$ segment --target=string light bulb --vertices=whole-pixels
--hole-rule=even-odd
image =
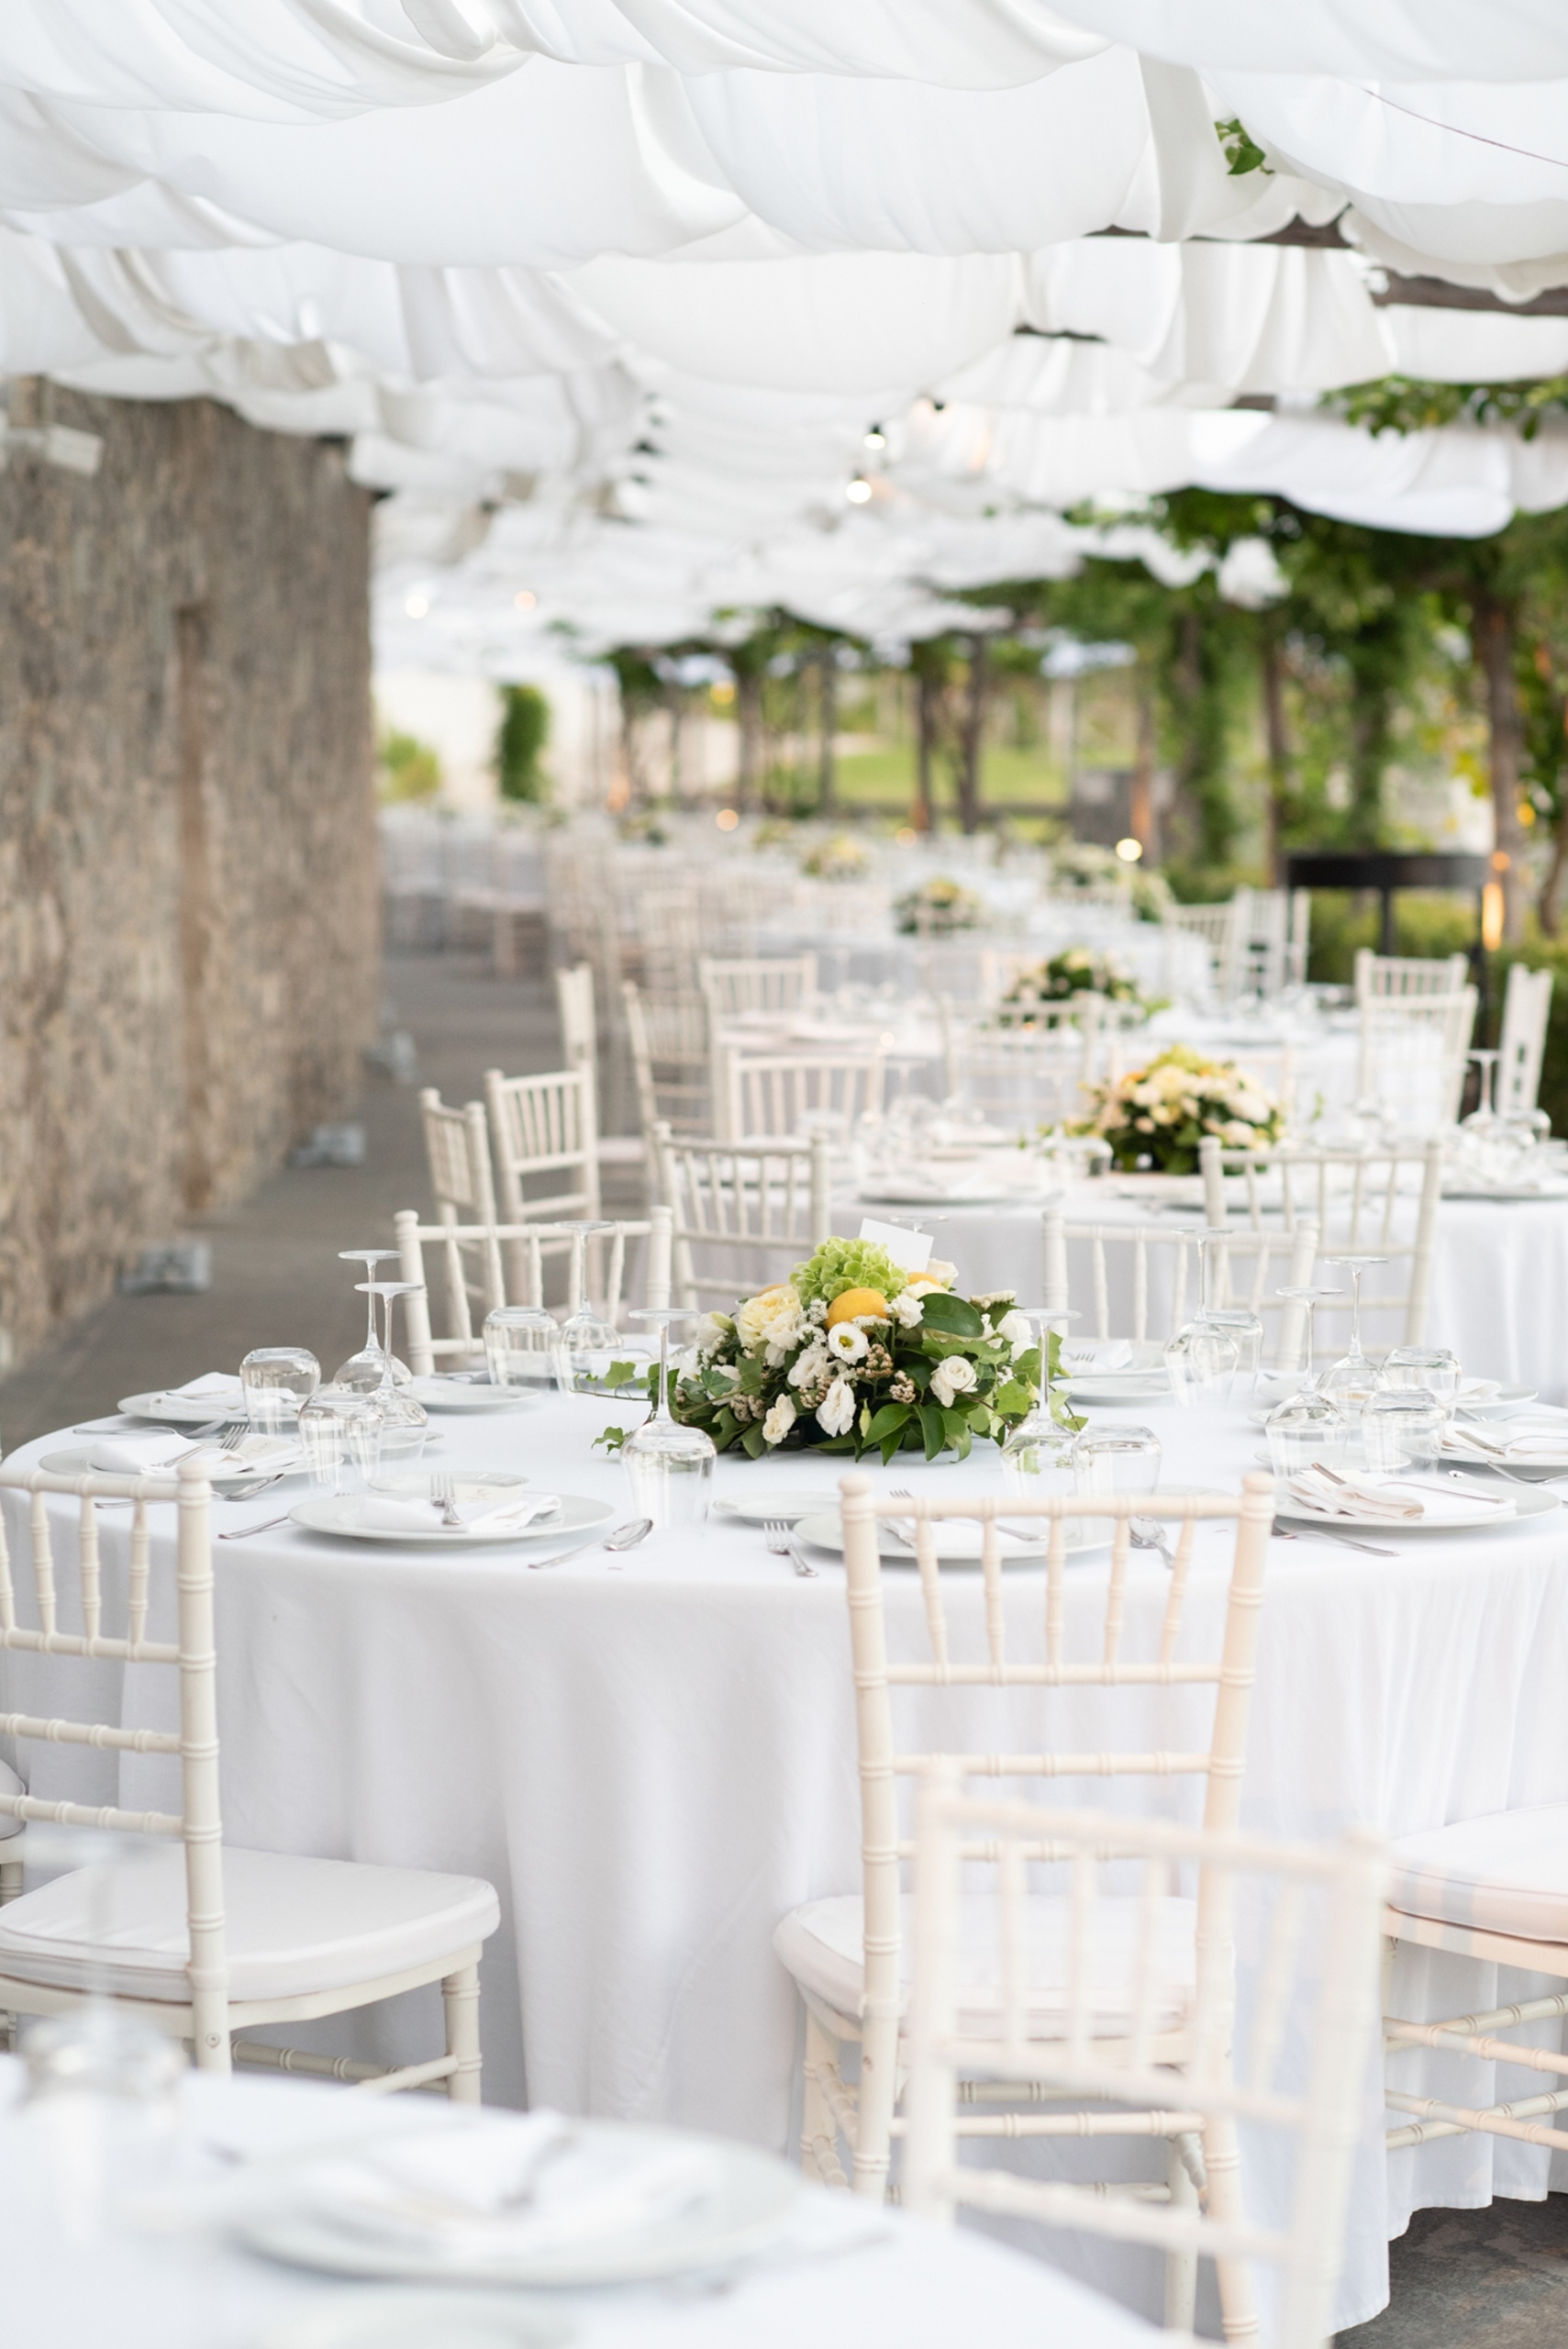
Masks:
[[[857,476],[847,484],[845,495],[851,504],[861,506],[870,501],[873,494],[871,483],[862,476]]]

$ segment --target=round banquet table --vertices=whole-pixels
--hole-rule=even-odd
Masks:
[[[1438,1208],[1426,1341],[1453,1348],[1468,1375],[1529,1386],[1549,1403],[1568,1404],[1568,1358],[1561,1334],[1568,1328],[1568,1199],[1515,1200],[1444,1198]],[[1023,1303],[1040,1302],[1043,1293],[1042,1219],[1047,1200],[1040,1196],[993,1201],[934,1198],[928,1210],[907,1203],[891,1206],[847,1190],[831,1201],[831,1229],[853,1234],[865,1217],[915,1226],[932,1236],[934,1255],[956,1264],[960,1288],[971,1294],[1012,1287]],[[1129,1194],[1114,1175],[1073,1186],[1050,1200],[1070,1222],[1142,1223],[1195,1231],[1204,1222],[1200,1207],[1174,1207],[1160,1193]],[[1373,1310],[1381,1275],[1373,1270],[1363,1281],[1368,1350],[1379,1353],[1402,1341],[1403,1327]],[[1347,1323],[1325,1321],[1319,1346],[1347,1335]],[[1070,1293],[1080,1306],[1078,1269],[1069,1258]],[[1348,1286],[1344,1274],[1329,1269],[1322,1274],[1326,1286]],[[1396,1286],[1404,1286],[1408,1265],[1390,1267]],[[1074,1334],[1093,1334],[1086,1320]]]
[[[499,1888],[504,1927],[485,1950],[483,2015],[487,2098],[716,2130],[782,2149],[788,2140],[796,2055],[796,1997],[770,1946],[774,1925],[797,1902],[858,1888],[858,1794],[842,1568],[801,1580],[752,1528],[714,1518],[698,1531],[658,1535],[615,1564],[602,1550],[536,1573],[522,1544],[446,1552],[328,1540],[289,1526],[216,1546],[224,1822],[232,1844],[476,1873]],[[1568,1793],[1561,1697],[1568,1676],[1568,1514],[1529,1524],[1391,1539],[1387,1560],[1307,1540],[1271,1543],[1243,1818],[1261,1832],[1317,1839],[1366,1822],[1397,1834]],[[1520,2143],[1465,2136],[1385,2159],[1369,2115],[1337,2324],[1363,2321],[1386,2299],[1386,2241],[1415,2208],[1544,2192],[1549,2156]],[[605,1496],[628,1515],[622,1469],[589,1445],[618,1406],[564,1396],[516,1416],[444,1419],[443,1464],[524,1467],[546,1487]],[[44,1713],[83,1709],[82,1675],[127,1723],[170,1724],[173,1674],[81,1665],[17,1653],[2,1658],[6,1705]],[[1234,1487],[1261,1442],[1241,1408],[1152,1411],[1171,1482]],[[168,1761],[29,1744],[25,1764],[36,1794],[168,1801]],[[1532,1995],[1526,1979],[1407,1949],[1396,1982],[1404,2014],[1452,2013]],[[333,2050],[409,2061],[439,2044],[433,1992],[314,2029]],[[832,1484],[841,1464],[798,1455],[717,1465],[717,1495]],[[944,1491],[996,1488],[996,1454],[983,1445],[966,1464],[905,1459],[876,1480]],[[1073,2261],[1080,2274],[1157,2310],[1157,2277],[1118,2248]],[[1224,1530],[1207,1530],[1193,1573],[1192,1620],[1213,1631],[1223,1598]],[[885,1591],[892,1653],[918,1653],[923,1622],[916,1578],[890,1569]],[[1091,1557],[1069,1578],[1069,1637],[1098,1638],[1105,1568]],[[172,1507],[154,1509],[154,1635],[172,1635]],[[1153,1553],[1134,1553],[1129,1622],[1163,1606],[1164,1571]],[[106,1603],[123,1606],[127,1518],[102,1517]],[[1456,2094],[1450,2057],[1402,2056],[1409,2092]],[[1040,1572],[1009,1569],[1009,1617],[1029,1630],[1043,1612]],[[1524,2077],[1468,2065],[1462,2101],[1523,2092]],[[277,1515],[276,1494],[214,1506],[225,1531]],[[1081,1746],[1086,1729],[1065,1701],[1032,1736]],[[977,1577],[954,1595],[954,1638],[980,1637]],[[74,1502],[50,1501],[58,1559],[73,1556]],[[5,1495],[12,1549],[26,1555],[25,1497]],[[1183,1809],[1194,1787],[1166,1780],[1136,1798]],[[1168,1711],[1160,1728],[1126,1721],[1129,1740],[1171,1742]],[[19,1466],[59,1446],[57,1436],[14,1454]],[[1097,1781],[1083,1800],[1126,1799]]]

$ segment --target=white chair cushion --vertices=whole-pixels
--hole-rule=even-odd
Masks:
[[[863,1902],[860,1894],[813,1901],[790,1913],[774,1932],[773,1949],[796,1982],[842,2016],[859,2018],[863,1990]],[[968,2036],[991,2036],[998,2031],[1000,1943],[995,1894],[974,1894],[962,1897],[958,1952],[959,2031]],[[1089,1970],[1096,1990],[1092,2027],[1097,2035],[1113,2035],[1129,2025],[1141,1903],[1132,1897],[1098,1900]],[[1033,1895],[1026,1900],[1025,1947],[1029,2030],[1047,2038],[1064,2012],[1067,1998],[1069,1902],[1063,1898]],[[1154,2018],[1159,2028],[1174,2028],[1183,2021],[1195,1980],[1195,1907],[1190,1900],[1168,1897],[1160,1903],[1153,1966]],[[912,1951],[912,1903],[906,1896],[902,1905],[901,1984],[906,2009]]]
[[[1529,1939],[1568,1944],[1568,1804],[1551,1804],[1481,1816],[1393,1841],[1390,1850],[1394,1871],[1389,1898],[1393,1908],[1411,1916]]]
[[[23,1781],[9,1765],[0,1760],[0,1794],[10,1796],[25,1795],[27,1789]],[[0,1839],[9,1838],[22,1831],[26,1822],[9,1812],[0,1812]]]
[[[428,1964],[477,1943],[497,1929],[497,1895],[484,1880],[354,1863],[224,1849],[223,1869],[229,1996],[235,2002],[284,1998],[332,1990]],[[183,1846],[172,1842],[146,1855],[72,1872],[0,1909],[0,1973],[42,1985],[83,1988],[96,1966],[106,1988],[123,1996],[177,2001],[187,1998],[188,1942]]]

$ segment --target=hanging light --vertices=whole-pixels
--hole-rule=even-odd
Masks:
[[[1118,860],[1129,864],[1140,860],[1143,853],[1142,843],[1135,838],[1129,836],[1118,840],[1115,847],[1115,853]]]
[[[859,506],[870,501],[873,494],[872,484],[862,476],[857,476],[847,484],[845,493],[847,499],[852,504]]]
[[[412,618],[419,619],[428,615],[429,604],[428,597],[420,592],[415,592],[406,598],[405,608],[407,616]]]
[[[863,436],[863,445],[866,450],[875,452],[883,451],[887,445],[886,437],[881,427],[873,424]]]
[[[521,589],[515,595],[514,603],[519,610],[528,610],[534,608],[538,599],[534,593],[526,589]]]

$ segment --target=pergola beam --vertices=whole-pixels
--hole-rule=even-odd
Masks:
[[[1381,269],[1385,284],[1370,294],[1375,306],[1411,306],[1501,314],[1517,317],[1568,317],[1568,285],[1550,288],[1528,299],[1513,302],[1485,288],[1455,284],[1434,274],[1407,275],[1377,263],[1373,256],[1362,255],[1373,266]],[[1343,235],[1337,221],[1315,225],[1297,217],[1273,231],[1250,239],[1228,239],[1199,235],[1189,242],[1242,242],[1314,250],[1359,251]],[[1090,232],[1094,236],[1147,238],[1145,232],[1112,227]]]

